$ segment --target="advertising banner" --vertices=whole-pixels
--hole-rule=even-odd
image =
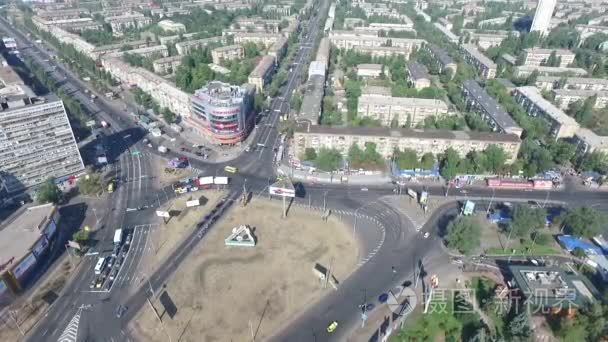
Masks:
[[[38,257],[46,250],[49,245],[47,238],[46,239],[45,235],[42,235],[40,240],[35,244],[32,250],[32,251],[36,257]]]
[[[471,201],[467,200],[464,205],[463,210],[463,215],[467,216],[472,214],[474,211],[475,207],[475,203]]]
[[[186,201],[186,207],[191,207],[198,206],[200,205],[200,201],[198,199],[196,200]]]
[[[407,194],[411,197],[415,199],[417,199],[418,195],[417,192],[409,188],[407,190]]]
[[[422,191],[421,194],[420,199],[420,203],[422,204],[426,204],[428,199],[428,192],[424,191]]]
[[[156,215],[159,217],[163,217],[170,218],[170,215],[168,211],[156,211]]]
[[[280,196],[285,197],[295,197],[295,190],[293,189],[280,188],[271,186],[269,189],[269,193],[272,195]]]
[[[228,183],[228,177],[214,177],[214,184],[221,185],[227,185]]]
[[[34,254],[30,254],[24,258],[19,265],[18,265],[13,269],[13,273],[17,279],[18,279],[33,266],[36,262],[36,258]]]

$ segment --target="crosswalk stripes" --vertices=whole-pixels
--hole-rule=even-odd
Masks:
[[[75,342],[77,341],[78,333],[79,322],[82,311],[82,306],[77,312],[68,325],[61,335],[58,340],[58,342]]]

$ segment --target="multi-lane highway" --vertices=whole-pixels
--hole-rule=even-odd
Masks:
[[[45,51],[0,20],[0,27],[18,39],[18,43],[33,47],[21,51],[24,55],[29,54],[40,64],[54,65],[58,67],[57,77],[67,77],[65,82],[77,91],[72,93],[98,117],[111,122],[111,128],[101,143],[105,144],[118,180],[118,188],[110,197],[114,208],[101,220],[103,227],[93,237],[99,241],[98,250],[103,253],[111,250],[114,229],[122,228],[134,230],[131,250],[110,292],[92,293],[89,287],[93,275],[92,268],[96,257],[87,257],[76,275],[42,320],[28,336],[31,341],[55,341],[80,306],[90,304],[92,309],[81,316],[80,323],[81,337],[107,341],[121,341],[130,339],[124,327],[145,302],[146,297],[165,283],[180,263],[204,236],[204,232],[212,227],[212,222],[201,222],[198,227],[153,274],[143,275],[137,268],[148,247],[148,232],[154,228],[151,219],[154,215],[154,209],[174,196],[173,192],[154,187],[151,164],[148,154],[131,155],[134,149],[152,152],[140,142],[145,133],[101,98],[93,105],[81,90],[87,86],[53,61]],[[384,292],[394,283],[411,275],[418,260],[443,260],[438,239],[423,239],[399,211],[384,204],[381,197],[393,194],[394,185],[388,184],[363,191],[357,186],[318,185],[305,185],[305,194],[296,200],[304,204],[319,207],[326,200],[328,208],[359,215],[360,219],[356,234],[362,245],[361,267],[334,292],[296,318],[274,337],[278,341],[341,340],[360,319],[359,306],[365,299]],[[286,84],[272,101],[266,123],[256,130],[253,145],[265,145],[252,153],[247,153],[230,162],[242,171],[232,178],[232,185],[219,213],[229,206],[245,182],[249,191],[262,193],[274,177],[272,147],[276,146],[279,138],[277,127],[280,115],[288,113],[290,97],[303,73],[318,33],[318,17],[313,17],[309,24],[309,34],[302,42]],[[468,189],[466,194],[456,189],[449,190],[449,196],[475,198],[493,198],[497,200],[517,200],[558,201],[574,205],[588,205],[608,210],[608,196],[602,192],[591,192],[569,188],[559,191],[532,191],[528,192],[476,188]],[[224,165],[207,163],[191,158],[192,166],[209,174],[220,173]],[[329,320],[340,320],[340,328],[334,335],[328,336],[325,329]],[[443,196],[447,190],[441,186],[429,186],[428,191],[433,195]],[[114,312],[119,304],[129,308],[121,319],[116,318]],[[392,266],[400,272],[396,278],[392,271]],[[128,212],[126,208],[144,208]],[[167,156],[176,156],[177,152],[171,152]]]

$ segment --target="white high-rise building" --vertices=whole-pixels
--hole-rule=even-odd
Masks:
[[[549,32],[550,23],[557,0],[539,0],[531,27],[530,32],[539,31],[543,36]]]

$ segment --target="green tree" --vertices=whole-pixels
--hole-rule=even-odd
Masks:
[[[450,147],[445,152],[440,159],[440,173],[442,177],[448,180],[452,180],[459,172],[458,166],[461,160],[461,158],[457,151]]]
[[[480,246],[480,242],[481,228],[474,218],[466,216],[462,216],[449,223],[447,228],[446,243],[449,248],[455,249],[464,254],[469,255],[477,248]]]
[[[53,203],[58,204],[62,197],[62,193],[58,186],[55,183],[54,179],[51,177],[46,180],[40,187],[37,194],[36,198],[38,203],[42,204],[47,203]]]
[[[92,170],[88,170],[85,176],[81,177],[78,182],[78,186],[79,192],[85,195],[95,195],[101,193],[102,191],[101,177],[99,173],[93,172]]]
[[[549,149],[550,153],[552,156],[554,162],[559,165],[564,165],[573,159],[576,153],[576,145],[572,143],[568,142],[564,140],[558,140],[550,144]]]
[[[505,163],[507,159],[507,156],[503,149],[500,146],[492,144],[487,147],[484,151],[485,159],[485,169],[494,173],[497,174],[501,173],[504,168]]]
[[[420,165],[421,168],[425,170],[429,170],[432,169],[432,168],[435,163],[435,157],[431,152],[427,152],[429,153],[425,153],[421,158]]]
[[[325,171],[334,171],[340,168],[342,160],[343,159],[341,154],[338,150],[334,149],[321,148],[318,152],[315,160],[315,164],[318,169]]]
[[[516,205],[513,211],[512,219],[509,225],[509,228],[516,236],[521,237],[529,236],[532,231],[539,229],[545,226],[546,220],[546,213],[545,209],[539,208],[532,208],[526,205]]]
[[[315,149],[313,148],[306,148],[305,150],[304,159],[309,161],[313,161],[317,159],[317,154]]]
[[[582,259],[586,257],[586,253],[585,252],[582,248],[578,247],[575,247],[572,252],[572,255],[578,258]]]
[[[83,229],[76,231],[72,236],[72,240],[82,244],[86,244],[89,238],[89,232]]]
[[[597,235],[601,232],[602,224],[606,219],[605,215],[594,209],[589,207],[580,207],[569,210],[564,219],[563,225],[564,224],[568,233],[575,236],[591,238]]]
[[[169,124],[176,122],[177,116],[171,111],[167,108],[163,108],[162,113],[163,119]]]
[[[522,310],[521,312],[514,316],[512,320],[508,323],[508,334],[511,340],[527,340],[531,336],[532,332],[529,321],[529,315],[526,310]]]
[[[409,170],[414,169],[419,167],[418,159],[416,151],[411,149],[407,148],[402,151],[396,150],[394,152],[394,157],[400,170]]]

